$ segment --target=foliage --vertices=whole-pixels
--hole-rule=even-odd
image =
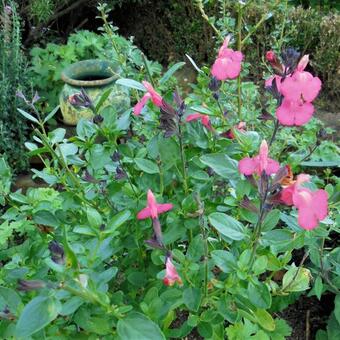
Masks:
[[[27,165],[27,160],[23,144],[26,138],[27,127],[25,122],[17,111],[17,101],[16,92],[27,87],[28,81],[26,69],[26,62],[21,49],[21,30],[19,17],[18,17],[15,3],[11,1],[0,3],[1,16],[0,21],[0,115],[0,136],[1,140],[0,153],[4,154],[12,168],[16,171],[24,170]]]
[[[26,144],[31,155],[39,155],[44,161],[44,168],[33,172],[51,187],[30,189],[24,194],[19,191],[6,194],[7,210],[1,217],[0,234],[0,260],[4,263],[0,278],[0,301],[4,319],[0,331],[5,336],[41,338],[84,336],[88,338],[152,339],[183,338],[195,328],[204,339],[242,339],[252,337],[268,339],[283,339],[291,333],[289,325],[275,314],[308,290],[319,298],[327,291],[337,293],[339,281],[338,248],[325,246],[338,234],[339,180],[315,172],[311,185],[313,189],[325,186],[329,197],[329,215],[315,230],[302,230],[297,223],[296,210],[279,205],[258,216],[258,210],[265,206],[257,188],[238,172],[238,161],[247,155],[256,153],[261,139],[277,134],[277,140],[271,148],[271,156],[285,163],[289,155],[305,149],[320,138],[317,134],[321,123],[314,119],[302,129],[281,127],[277,133],[272,120],[261,121],[260,95],[255,85],[246,82],[242,88],[242,119],[247,122],[248,132],[236,133],[233,140],[223,134],[237,123],[237,80],[220,84],[219,92],[211,91],[209,68],[200,69],[196,86],[184,101],[176,93],[176,106],[172,105],[171,76],[177,66],[161,78],[153,81],[168,104],[162,104],[161,111],[151,105],[145,107],[142,116],[133,116],[130,109],[121,116],[96,108],[96,114],[103,118],[92,121],[80,120],[75,135],[68,138],[63,128],[47,132],[44,126],[56,111],[44,118],[22,111],[23,116],[36,126],[34,141]],[[174,208],[151,222],[160,222],[163,235],[153,236],[149,219],[142,221],[136,219],[137,212],[145,206],[145,193],[149,188],[156,194],[158,202],[171,202]],[[160,280],[165,276],[164,263],[170,255],[184,286],[165,287]],[[198,122],[185,122],[183,115],[199,112],[209,115],[213,129],[205,128]],[[124,79],[120,85],[143,90],[143,85],[133,79]],[[329,332],[334,332],[337,326],[338,308],[330,320]],[[304,168],[298,158],[289,161],[295,173]],[[189,313],[180,326],[175,326],[175,319],[184,313]],[[295,249],[302,249],[305,255],[301,261],[294,257]],[[267,108],[271,113],[275,109],[273,101],[267,99]],[[170,132],[164,137],[164,130]]]
[[[30,51],[31,57],[31,61],[30,74],[34,88],[38,90],[39,94],[48,106],[46,110],[57,105],[58,101],[58,96],[63,85],[61,78],[61,73],[65,67],[77,61],[89,59],[103,59],[112,60],[119,62],[119,56],[116,51],[112,48],[112,38],[117,47],[120,54],[126,56],[127,59],[122,68],[121,77],[138,76],[138,70],[144,69],[144,65],[140,50],[135,47],[130,40],[125,39],[115,33],[111,36],[106,33],[101,35],[88,31],[80,31],[70,35],[67,44],[63,45],[48,43],[45,48],[35,47]],[[154,62],[149,62],[152,74],[155,75],[160,72],[160,66]]]

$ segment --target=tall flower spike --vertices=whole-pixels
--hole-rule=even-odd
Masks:
[[[151,99],[154,104],[158,107],[162,107],[162,102],[163,100],[160,94],[158,94],[150,83],[146,81],[142,82],[147,91],[147,92],[142,98],[135,106],[133,110],[134,115],[140,115],[141,112],[144,107],[148,101],[149,100]]]
[[[218,80],[235,79],[239,74],[241,70],[241,63],[243,59],[243,54],[239,51],[235,51],[229,48],[228,49],[228,45],[230,40],[230,36],[227,36],[224,41],[223,44],[219,50],[218,56],[213,65],[211,70],[211,74]]]
[[[151,217],[153,219],[159,218],[158,217],[158,215],[162,213],[166,212],[172,209],[173,205],[169,203],[163,204],[158,204],[156,200],[154,195],[150,189],[149,188],[147,195],[147,207],[143,209],[137,214],[137,218],[141,220],[144,219]]]
[[[165,276],[163,280],[164,284],[168,286],[173,286],[176,282],[180,285],[184,284],[183,283],[182,280],[179,275],[176,269],[176,268],[172,262],[171,258],[171,254],[167,254],[166,257],[166,271]]]
[[[239,172],[245,175],[251,175],[255,173],[260,176],[264,171],[268,176],[277,172],[280,166],[278,162],[268,157],[268,148],[267,141],[263,140],[260,147],[259,155],[251,158],[247,157],[239,161],[238,169],[239,167]]]
[[[292,184],[283,189],[281,193],[281,201],[287,205],[294,205],[298,210],[298,223],[303,229],[310,230],[316,228],[321,220],[322,220],[327,216],[328,212],[328,193],[324,190],[320,189],[314,192],[307,188],[300,186],[305,182],[309,181],[310,177],[304,174],[297,175],[297,180]]]

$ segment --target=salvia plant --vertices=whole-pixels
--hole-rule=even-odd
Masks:
[[[191,332],[206,339],[283,339],[291,334],[291,326],[277,313],[304,295],[308,291],[319,299],[324,292],[339,293],[339,248],[326,246],[339,232],[336,222],[338,182],[331,178],[326,186],[318,176],[301,172],[299,167],[279,160],[279,147],[275,147],[279,136],[289,127],[297,134],[312,118],[314,110],[313,102],[321,88],[321,81],[305,70],[309,58],[291,49],[283,50],[281,57],[271,51],[265,56],[274,73],[264,84],[273,98],[267,110],[256,115],[247,111],[247,89],[243,87],[243,108],[238,116],[235,82],[241,71],[244,55],[230,47],[231,38],[227,36],[211,69],[198,67],[200,89],[194,84],[194,91],[185,99],[180,90],[167,91],[167,83],[175,69],[165,75],[157,82],[151,77],[141,83],[128,78],[120,84],[136,89],[137,104],[120,116],[94,106],[84,90],[69,98],[72,105],[92,107],[95,115],[93,121],[79,120],[75,135],[67,138],[65,129],[46,130],[46,124],[56,111],[42,117],[36,107],[37,97],[30,101],[21,95],[31,112],[20,111],[34,127],[33,141],[25,144],[30,154],[40,157],[44,164],[43,170],[33,170],[36,176],[46,181],[46,187],[29,189],[26,193],[2,191],[2,204],[7,207],[1,217],[0,234],[0,260],[3,266],[0,275],[0,332],[3,338],[34,339],[122,339],[127,340],[184,338]],[[331,337],[339,327],[340,300],[337,295],[327,330],[319,334]]]

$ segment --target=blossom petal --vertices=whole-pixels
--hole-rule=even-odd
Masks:
[[[272,159],[268,158],[267,162],[267,166],[265,170],[266,174],[269,175],[276,173],[279,169],[280,168],[280,164],[276,161]]]
[[[151,95],[148,93],[146,93],[141,99],[134,107],[133,111],[134,115],[140,115],[141,112],[144,107],[149,99],[151,98]]]
[[[238,168],[240,173],[244,174],[245,175],[249,175],[253,174],[256,170],[258,166],[258,161],[254,160],[254,158],[252,158],[246,157],[239,161]]]
[[[169,210],[173,209],[173,205],[170,203],[166,203],[164,204],[157,204],[157,211],[159,214],[169,211]]]
[[[138,212],[137,217],[137,219],[141,220],[151,217],[151,210],[147,207]]]

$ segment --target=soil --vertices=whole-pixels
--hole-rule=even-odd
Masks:
[[[171,327],[172,329],[179,328],[180,328],[182,324],[186,321],[189,315],[190,314],[186,311],[179,311],[177,314],[177,319],[172,322]],[[204,340],[204,338],[198,334],[198,332],[196,328],[194,328],[189,335],[185,336],[182,340]]]
[[[298,300],[283,311],[278,313],[278,316],[286,320],[288,324],[292,327],[292,335],[286,339],[289,340],[311,340],[315,339],[316,334],[319,329],[326,329],[327,321],[331,312],[334,308],[334,295],[330,294],[322,295],[321,302],[315,297],[311,297],[301,296]]]

